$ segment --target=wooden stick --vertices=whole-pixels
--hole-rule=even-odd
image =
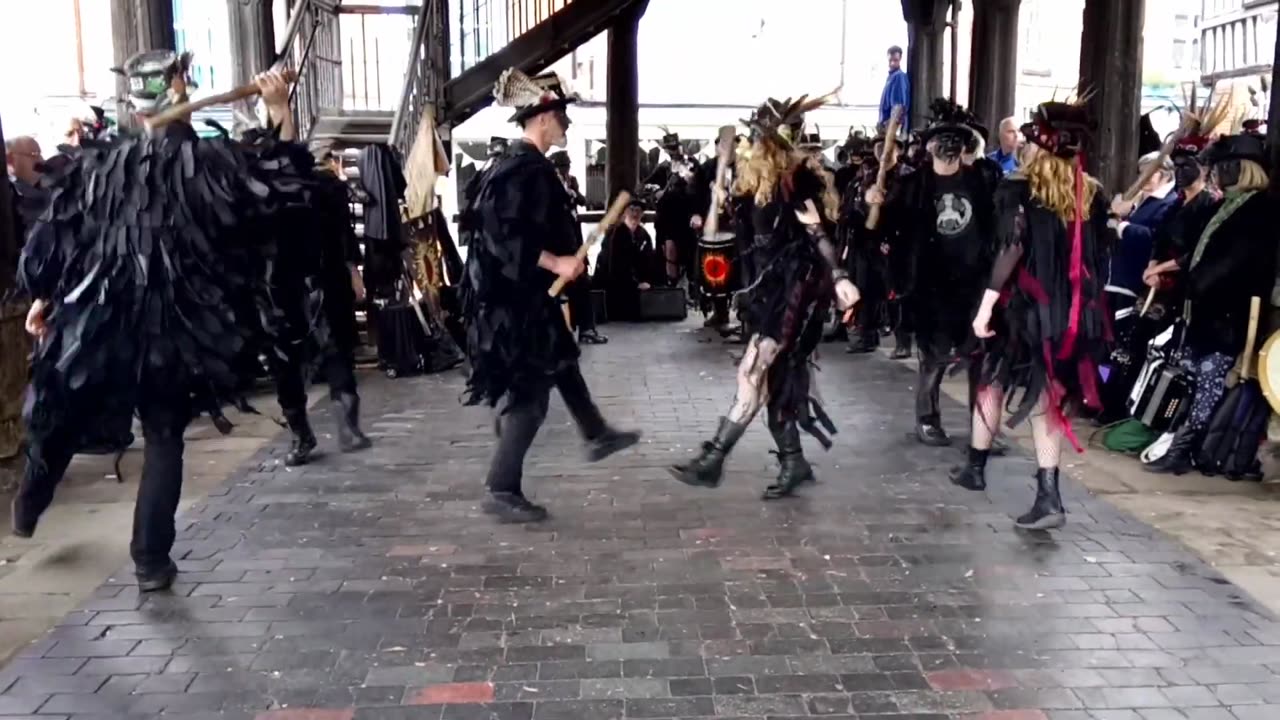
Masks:
[[[196,112],[213,106],[232,103],[247,99],[259,94],[259,88],[254,83],[236,88],[230,91],[173,106],[145,120],[145,126],[147,130],[152,131],[178,120],[183,120]],[[286,70],[281,73],[286,82],[296,82],[297,74],[291,70]]]
[[[1190,131],[1191,119],[1186,119],[1180,126],[1164,143],[1161,148],[1159,157],[1146,168],[1135,182],[1131,184],[1122,196],[1125,201],[1133,201],[1140,193],[1143,186],[1158,172],[1177,144]]]
[[[721,194],[716,192],[725,181],[725,172],[732,160],[735,149],[735,126],[722,126],[719,131],[718,140],[719,142],[716,175],[713,181],[711,204],[703,224],[703,237],[709,239],[714,238],[718,231],[718,226],[721,207]]]
[[[1146,315],[1156,296],[1157,288],[1155,287],[1151,287],[1144,302],[1140,312],[1140,316],[1144,316]]]
[[[626,191],[621,191],[605,215],[575,254],[576,259],[585,260],[590,248],[604,236],[617,221],[630,202],[631,194]],[[548,296],[558,297],[569,282],[564,277],[559,277],[548,290]]]
[[[892,156],[896,159],[896,142],[898,130],[904,109],[900,104],[893,107],[891,116],[886,127],[885,142],[877,177],[876,186],[883,196],[886,192],[887,174],[890,169],[889,161]],[[878,226],[881,208],[881,204],[877,203],[870,206],[865,225],[866,229],[873,230]]]

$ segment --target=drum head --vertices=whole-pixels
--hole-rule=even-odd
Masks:
[[[1258,365],[1257,374],[1265,396],[1274,411],[1280,413],[1280,331],[1277,331],[1266,340],[1260,355]]]

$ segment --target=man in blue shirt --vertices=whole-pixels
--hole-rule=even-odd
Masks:
[[[1018,155],[1021,139],[1018,125],[1012,116],[1002,121],[999,128],[999,145],[996,150],[986,156],[1002,167],[1003,174],[1007,175],[1019,167]]]
[[[901,69],[902,49],[898,46],[893,46],[888,49],[889,74],[881,96],[879,118],[879,127],[884,128],[890,118],[894,106],[899,105],[903,106],[903,112],[900,122],[900,127],[905,131],[909,131],[910,105],[910,82],[906,73]]]

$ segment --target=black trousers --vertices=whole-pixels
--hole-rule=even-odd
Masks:
[[[183,476],[184,433],[192,418],[192,410],[186,394],[155,394],[138,408],[145,443],[143,467],[136,500],[130,553],[138,571],[156,571],[168,566],[176,535],[175,516],[181,496]],[[57,486],[62,480],[78,445],[81,429],[77,424],[67,424],[32,444],[28,451],[30,460],[15,502],[22,504],[21,515],[37,519],[51,504]]]
[[[558,390],[584,438],[591,439],[599,436],[607,430],[605,420],[595,404],[576,361],[538,386],[508,394],[502,401],[497,426],[499,435],[487,478],[487,486],[491,492],[522,494],[523,463],[526,455],[547,414],[552,388]]]
[[[916,413],[918,422],[926,424],[940,425],[940,386],[953,359],[956,350],[968,344],[968,327],[957,321],[936,324],[928,323],[929,327],[917,330],[916,341],[919,352],[919,372],[916,391]],[[974,407],[981,370],[979,358],[974,357],[967,365],[969,405],[970,412]]]
[[[588,277],[585,274],[570,284],[566,289],[567,300],[569,304],[571,320],[575,330],[579,332],[597,329],[591,299],[591,285]]]
[[[277,398],[281,408],[285,413],[305,411],[307,406],[306,380],[304,376],[305,360],[301,357],[280,358],[272,354],[272,371],[275,381]],[[319,373],[328,382],[331,399],[336,399],[343,394],[357,395],[357,383],[354,371],[354,359],[352,353],[330,348],[325,352],[319,367]]]

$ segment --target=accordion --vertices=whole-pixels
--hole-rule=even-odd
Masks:
[[[1147,359],[1140,372],[1126,405],[1133,417],[1147,427],[1157,432],[1163,432],[1173,429],[1190,402],[1194,386],[1187,374],[1178,364],[1176,354],[1165,349],[1176,329],[1171,328],[1150,342]]]

